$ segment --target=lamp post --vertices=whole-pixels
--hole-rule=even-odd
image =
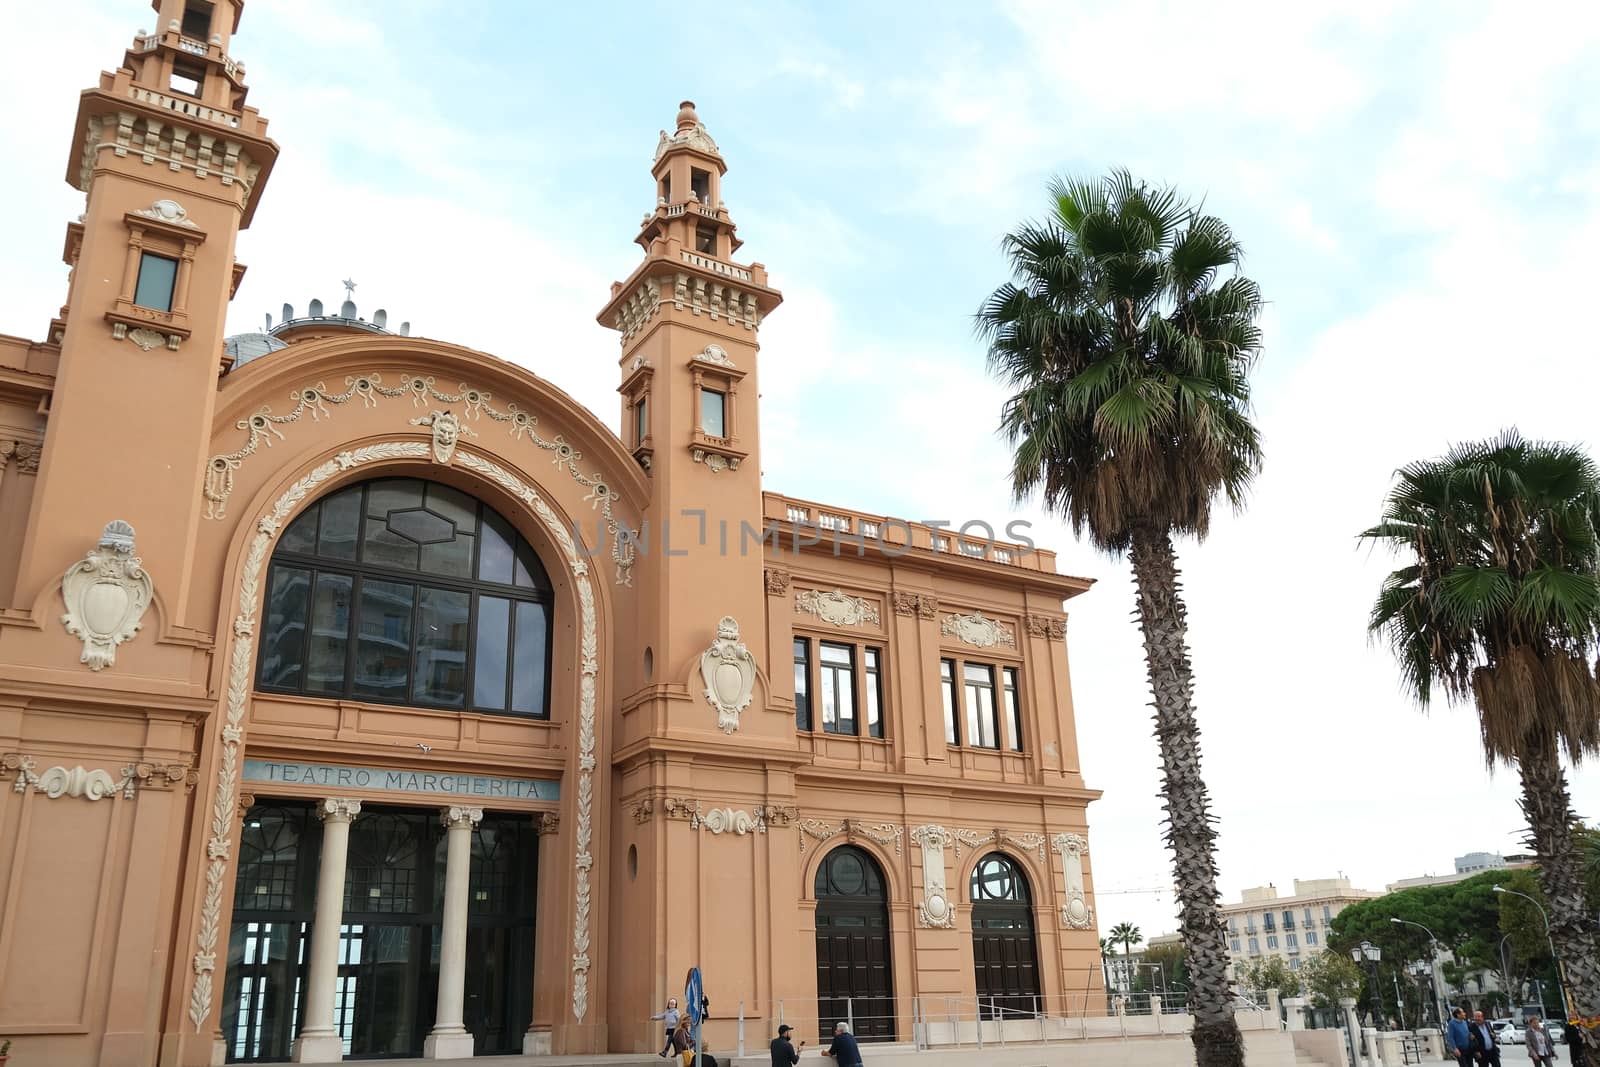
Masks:
[[[1351,951],[1352,959],[1358,964],[1367,963],[1371,972],[1371,982],[1374,1026],[1380,1029],[1387,1029],[1379,998],[1378,973],[1378,965],[1382,957],[1381,949],[1368,941],[1363,941]]]
[[[1166,993],[1166,986],[1164,976],[1164,970],[1162,965],[1143,963],[1135,965],[1139,968],[1152,969],[1157,972],[1158,980],[1158,987],[1160,990],[1160,995],[1165,999]]]
[[[1441,1033],[1446,1029],[1444,1005],[1445,991],[1438,959],[1440,943],[1429,928],[1422,924],[1396,917],[1390,917],[1391,924],[1414,926],[1428,934],[1430,941],[1430,972],[1435,992],[1435,1000],[1434,1004]]]
[[[1561,961],[1554,945],[1547,913],[1538,900],[1527,894],[1498,885],[1492,888],[1496,894],[1508,894],[1522,898],[1533,904],[1539,912],[1544,923],[1547,941],[1556,970],[1558,996],[1563,1014],[1563,1024],[1571,1012],[1564,990]],[[1544,1010],[1541,1001],[1541,1012]]]

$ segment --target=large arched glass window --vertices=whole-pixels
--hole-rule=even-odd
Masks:
[[[502,516],[472,497],[440,483],[390,477],[347,487],[314,503],[283,532],[273,555],[258,668],[258,688],[265,691],[490,712],[547,718],[551,643],[551,584],[535,553]]]

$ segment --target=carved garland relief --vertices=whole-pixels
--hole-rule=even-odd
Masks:
[[[255,630],[261,602],[261,580],[272,542],[287,519],[312,492],[339,473],[370,463],[399,459],[428,459],[432,446],[411,440],[374,444],[344,452],[312,469],[284,492],[257,522],[244,556],[223,716],[217,784],[208,830],[205,881],[192,965],[195,976],[188,1013],[196,1033],[202,1033],[212,1007],[226,869],[237,811],[240,748],[255,651]],[[573,985],[571,1011],[580,1022],[588,1010],[590,958],[593,774],[595,767],[596,679],[598,672],[596,608],[588,565],[577,550],[571,535],[545,501],[532,489],[495,463],[471,453],[461,453],[455,462],[501,485],[533,510],[561,549],[573,574],[580,607],[581,665],[578,715],[574,911],[571,966]],[[254,427],[248,449],[233,460],[248,455],[271,424],[265,421],[259,433]],[[594,484],[598,499],[616,499],[602,485]],[[556,462],[576,458],[569,445]],[[413,379],[424,393],[432,387],[423,379]],[[304,396],[294,418],[313,402]],[[363,379],[370,390],[375,379]]]
[[[870,601],[845,594],[839,589],[827,592],[812,590],[801,590],[794,596],[795,611],[811,614],[833,625],[841,627],[853,627],[867,624],[880,625],[881,621],[878,607]]]
[[[66,611],[60,618],[68,633],[84,642],[80,661],[96,672],[114,664],[116,647],[136,635],[153,597],[153,583],[134,554],[135,532],[131,525],[119,519],[107,523],[96,547],[63,574],[62,593]]]
[[[586,476],[577,464],[583,455],[559,434],[548,440],[537,433],[538,418],[510,403],[503,410],[491,404],[492,393],[461,383],[454,394],[438,390],[433,377],[407,376],[400,386],[385,386],[379,373],[370,373],[345,378],[346,391],[333,393],[321,382],[292,391],[293,408],[285,414],[274,414],[267,405],[235,424],[248,433],[245,443],[236,451],[214,455],[208,462],[203,491],[208,519],[223,519],[233,489],[234,473],[261,447],[286,438],[279,427],[299,421],[308,412],[314,422],[333,417],[329,405],[340,406],[359,397],[365,407],[373,408],[384,398],[410,397],[413,407],[428,407],[430,401],[462,405],[462,414],[433,411],[411,422],[432,429],[435,462],[448,463],[461,436],[477,436],[465,423],[486,417],[506,425],[512,439],[527,439],[538,448],[555,453],[552,463],[590,491],[583,499],[602,511],[612,543],[612,555],[616,570],[616,585],[631,585],[631,571],[635,558],[635,540],[614,515],[614,507],[622,496],[609,487],[599,472]]]
[[[948,614],[941,624],[941,633],[976,647],[987,648],[1001,646],[1016,648],[1015,636],[1009,628],[995,620],[984,617],[979,611],[971,614]]]
[[[1090,929],[1094,924],[1093,908],[1087,904],[1084,885],[1083,856],[1087,851],[1087,841],[1079,835],[1071,833],[1064,833],[1053,836],[1051,842],[1054,849],[1062,858],[1064,879],[1067,899],[1061,910],[1061,918],[1064,926],[1071,929]]]

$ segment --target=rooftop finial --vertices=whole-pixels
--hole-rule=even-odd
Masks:
[[[680,103],[680,109],[677,115],[676,122],[677,129],[681,131],[694,128],[699,122],[693,101],[686,100]]]
[[[347,299],[352,298],[353,297],[353,293],[357,286],[358,285],[351,280],[346,278],[342,283],[347,292]]]

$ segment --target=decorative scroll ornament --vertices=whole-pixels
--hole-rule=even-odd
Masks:
[[[941,626],[942,634],[955,637],[962,642],[978,647],[987,648],[999,645],[1012,648],[1016,648],[1015,637],[1009,629],[995,620],[987,618],[979,612],[971,614],[954,614],[946,616]]]
[[[739,642],[739,625],[732,616],[725,616],[719,621],[717,639],[701,656],[701,671],[705,698],[718,712],[718,727],[730,735],[739,727],[740,714],[751,702],[756,674],[755,659],[746,646]]]
[[[801,855],[805,854],[806,840],[808,836],[819,842],[825,842],[833,837],[845,832],[847,824],[841,822],[836,826],[823,820],[809,819],[799,820],[798,826],[800,830],[799,839]]]
[[[847,831],[852,838],[858,835],[886,847],[892,843],[897,855],[903,854],[903,826],[889,823],[869,823],[858,820],[847,820]]]
[[[1052,847],[1062,858],[1066,900],[1061,909],[1062,925],[1070,929],[1088,929],[1094,926],[1094,914],[1092,906],[1088,905],[1084,885],[1083,856],[1087,851],[1087,841],[1079,835],[1071,833],[1062,833],[1051,837]]]
[[[736,368],[735,364],[720,345],[710,344],[702,352],[695,355],[693,360],[728,368]]]
[[[741,836],[754,833],[766,833],[767,827],[760,808],[754,814],[729,807],[711,809],[699,818],[699,824],[714,834],[731,833]]]
[[[766,591],[769,595],[780,596],[787,594],[790,581],[790,573],[780,568],[765,568],[764,577]]]
[[[191,229],[198,229],[197,225],[189,218],[186,209],[178,202],[168,199],[158,199],[149,208],[136,210],[134,214],[169,224]]]
[[[911,841],[921,847],[922,855],[923,900],[917,904],[917,919],[920,926],[930,928],[953,928],[955,924],[953,911],[946,886],[944,856],[945,849],[954,844],[955,839],[949,831],[937,824],[926,824],[914,828],[910,834]]]
[[[615,515],[614,507],[623,497],[609,486],[600,472],[584,475],[578,463],[583,455],[559,434],[548,440],[537,433],[538,417],[510,403],[503,410],[491,404],[491,392],[462,383],[453,394],[438,389],[434,377],[407,376],[399,386],[388,387],[377,372],[346,377],[344,392],[333,392],[322,382],[297,388],[289,395],[295,404],[287,413],[275,414],[266,406],[236,423],[237,428],[248,432],[245,442],[235,451],[215,455],[208,461],[203,489],[207,519],[223,519],[233,490],[234,474],[261,446],[271,447],[274,440],[286,440],[280,427],[295,423],[309,413],[313,421],[332,418],[332,408],[359,398],[365,407],[377,407],[382,399],[410,397],[413,407],[427,407],[430,401],[462,405],[462,415],[456,418],[459,429],[465,431],[467,421],[485,418],[506,425],[509,435],[554,454],[552,463],[589,491],[583,499],[602,512],[612,547],[617,585],[631,585],[631,570],[637,554],[638,532],[627,528]]]
[[[470,428],[462,424],[458,417],[448,410],[443,412],[434,411],[427,415],[410,420],[410,424],[431,427],[433,439],[433,457],[436,463],[449,464],[454,454],[458,442],[462,436],[478,437],[477,433]]]
[[[153,596],[153,583],[134,554],[134,527],[120,519],[107,523],[97,546],[63,575],[62,593],[67,611],[60,618],[67,631],[84,642],[80,661],[96,672],[115,663],[115,647],[136,635]]]
[[[829,592],[803,590],[797,593],[794,600],[796,610],[814,615],[826,622],[842,627],[858,626],[867,623],[879,625],[881,621],[877,606],[865,599],[848,595],[837,589]]]
[[[158,347],[169,346],[169,335],[161,332],[144,327],[136,327],[123,334],[124,338],[132,342],[144,352],[148,352]]]
[[[41,456],[41,448],[38,443],[25,440],[0,438],[0,472],[4,471],[13,460],[17,464],[17,472],[24,474],[37,474]]]
[[[195,975],[187,1013],[196,1033],[204,1033],[213,1003],[225,881],[236,816],[240,752],[255,660],[255,630],[262,597],[261,582],[273,539],[292,513],[314,492],[340,473],[370,463],[399,459],[426,460],[431,447],[418,441],[392,441],[365,446],[342,453],[316,467],[289,487],[260,519],[245,550],[221,722],[217,782],[206,842],[207,864],[192,969]],[[580,1022],[586,1017],[589,993],[592,853],[598,659],[597,612],[589,570],[565,524],[533,489],[492,461],[464,452],[457,463],[502,486],[534,512],[561,550],[572,573],[579,606],[581,664],[577,722],[574,854],[574,895],[571,968],[573,1017]],[[548,812],[541,821],[540,833],[555,832],[559,823]],[[427,380],[413,379],[424,389],[431,388]],[[564,460],[576,457],[568,445]],[[605,500],[621,499],[606,491]],[[473,394],[480,405],[487,397]]]

